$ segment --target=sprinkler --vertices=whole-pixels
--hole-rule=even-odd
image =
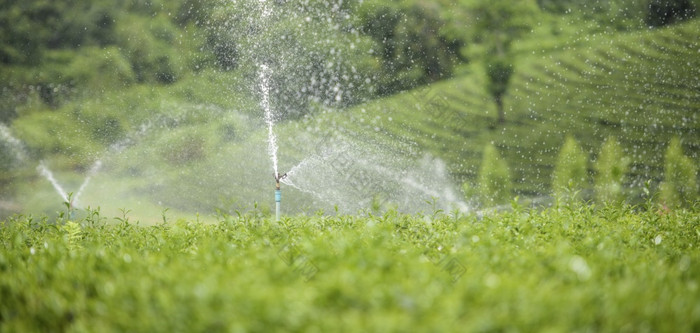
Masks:
[[[286,173],[282,174],[278,173],[276,175],[273,173],[276,183],[275,197],[276,207],[276,221],[280,221],[280,213],[281,197],[280,180],[284,179],[287,175]]]

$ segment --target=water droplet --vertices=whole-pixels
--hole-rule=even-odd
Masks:
[[[578,275],[579,279],[584,281],[589,279],[591,275],[591,271],[585,259],[579,256],[573,256],[569,262],[569,266],[572,271]]]
[[[484,284],[488,287],[490,288],[494,288],[498,286],[500,283],[500,278],[498,275],[492,274],[488,274],[484,280]]]

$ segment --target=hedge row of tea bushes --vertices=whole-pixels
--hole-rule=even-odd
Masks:
[[[216,224],[179,220],[146,227],[129,220],[128,213],[114,220],[101,217],[99,211],[91,211],[84,219],[73,221],[20,216],[4,221],[0,227],[0,331],[36,331],[165,332],[180,331],[239,332],[303,331],[308,332],[351,331],[623,331],[696,332],[700,329],[700,210],[697,204],[689,210],[659,211],[652,206],[640,210],[627,206],[562,206],[543,211],[525,210],[515,206],[513,211],[484,216],[468,215],[452,216],[439,212],[422,215],[401,215],[391,211],[381,216],[305,216],[285,218],[277,224],[253,211],[244,215],[220,217]]]

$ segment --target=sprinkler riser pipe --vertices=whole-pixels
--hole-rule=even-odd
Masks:
[[[276,221],[279,221],[280,219],[280,215],[281,197],[281,190],[278,189],[276,190],[275,191],[276,212]]]
[[[75,218],[75,213],[72,199],[69,203],[68,207],[69,213],[69,220],[73,221]]]

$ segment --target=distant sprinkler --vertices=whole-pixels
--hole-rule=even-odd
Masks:
[[[281,196],[280,181],[288,176],[287,175],[286,173],[282,174],[279,173],[275,174],[273,172],[273,177],[275,178],[276,184],[275,196],[276,208],[276,221],[280,221],[280,216]]]

